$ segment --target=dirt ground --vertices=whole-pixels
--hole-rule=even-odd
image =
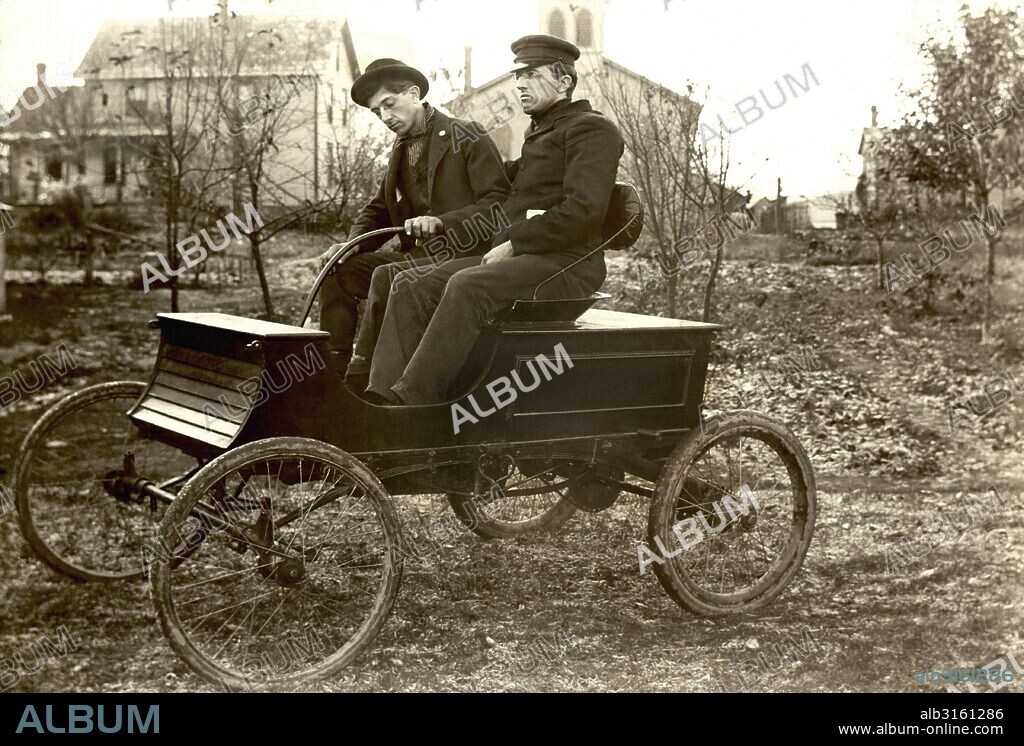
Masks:
[[[1000,258],[997,345],[979,345],[976,313],[950,313],[916,318],[882,309],[885,293],[873,289],[873,267],[821,266],[733,257],[723,269],[714,320],[724,324],[706,398],[711,407],[730,408],[743,401],[789,422],[811,455],[818,479],[818,519],[804,567],[787,591],[761,615],[713,622],[689,616],[666,595],[652,574],[639,575],[635,545],[646,535],[647,505],[640,497],[624,496],[610,511],[576,515],[562,530],[509,541],[484,541],[468,532],[455,537],[437,554],[407,565],[398,605],[373,647],[336,679],[318,686],[323,691],[819,691],[930,691],[944,686],[914,682],[914,672],[931,667],[979,667],[1003,657],[1024,668],[1022,411],[1024,388],[981,422],[961,422],[951,435],[947,407],[1009,370],[1024,384],[1024,250],[1010,242]],[[0,691],[205,691],[211,688],[182,664],[162,637],[145,584],[82,585],[57,576],[34,558],[20,536],[13,510],[4,501],[0,518]],[[66,343],[79,365],[66,376],[0,411],[0,469],[11,470],[21,439],[47,406],[73,390],[113,379],[145,380],[155,358],[157,335],[145,323],[169,304],[165,290],[145,295],[120,283],[87,288],[69,284],[34,285],[28,273],[14,273],[8,296],[14,323],[0,324],[0,375]],[[268,251],[275,302],[286,319],[294,319],[315,271],[313,256],[324,248],[311,238],[289,235]],[[260,311],[259,295],[252,282],[219,289],[185,289],[182,311],[219,311],[252,317]],[[614,256],[606,287],[617,309],[657,313],[656,291],[641,290],[633,257]],[[937,532],[935,518],[975,495],[992,508],[961,535]],[[441,495],[399,499],[400,517],[408,528],[449,510]],[[780,358],[808,350],[816,362],[795,381],[762,375]],[[24,650],[62,629],[72,649],[34,665]],[[934,547],[923,556],[894,565],[892,550],[901,539],[925,539]],[[98,277],[112,283],[134,269],[112,263]],[[774,651],[793,642],[800,653],[780,660]],[[978,270],[975,256],[956,271]],[[54,271],[50,283],[61,283],[69,273]],[[1024,691],[1018,679],[1002,691]],[[695,294],[684,314],[694,317]]]

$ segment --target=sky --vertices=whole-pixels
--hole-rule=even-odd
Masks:
[[[896,123],[908,105],[899,87],[912,87],[923,72],[916,48],[929,31],[953,27],[961,0],[606,0],[605,56],[680,92],[692,83],[696,97],[705,102],[703,122],[720,133],[719,115],[732,132],[730,184],[759,196],[774,196],[778,177],[790,199],[852,189],[861,166],[857,153],[862,129],[870,124],[870,107],[878,106],[880,126]],[[362,66],[377,56],[399,57],[427,72],[439,66],[461,70],[465,45],[473,46],[473,82],[483,83],[510,68],[510,42],[522,35],[540,31],[538,0],[228,0],[230,9],[240,14],[285,14],[350,19]],[[208,15],[216,10],[216,0],[0,0],[0,102],[6,105],[34,79],[36,62],[46,62],[50,83],[68,81],[105,19]],[[773,104],[778,100],[777,83],[790,92],[784,105],[772,110],[759,103],[765,115],[745,126],[736,104],[764,90]],[[1022,8],[1024,3],[1007,0],[967,0],[975,12],[989,5]],[[786,85],[786,74],[804,83],[807,65],[813,73],[808,92]]]

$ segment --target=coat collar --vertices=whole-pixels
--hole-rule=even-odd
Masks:
[[[533,117],[532,122],[526,134],[527,138],[552,128],[557,121],[569,116],[593,111],[591,104],[588,100],[583,99],[575,101],[564,100],[557,102],[540,114]]]

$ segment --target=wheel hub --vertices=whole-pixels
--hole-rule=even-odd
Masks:
[[[110,470],[105,473],[102,482],[104,490],[118,501],[126,503],[135,502],[145,502],[146,498],[143,496],[145,488],[154,485],[152,481],[138,475],[133,451],[127,449],[122,456],[122,468],[118,470]],[[155,511],[155,502],[153,507]]]
[[[578,508],[591,513],[597,513],[609,509],[614,505],[622,491],[619,484],[623,478],[622,472],[615,474],[602,474],[593,479],[583,479],[570,485],[566,492],[566,498]]]
[[[270,576],[275,580],[283,587],[290,587],[295,585],[302,581],[306,576],[306,571],[304,562],[299,559],[290,558],[281,561],[273,569]]]

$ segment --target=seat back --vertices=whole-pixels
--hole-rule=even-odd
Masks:
[[[632,247],[637,241],[642,233],[644,220],[644,209],[636,188],[631,185],[623,183],[616,183],[613,188],[603,226],[604,250],[623,250]]]

